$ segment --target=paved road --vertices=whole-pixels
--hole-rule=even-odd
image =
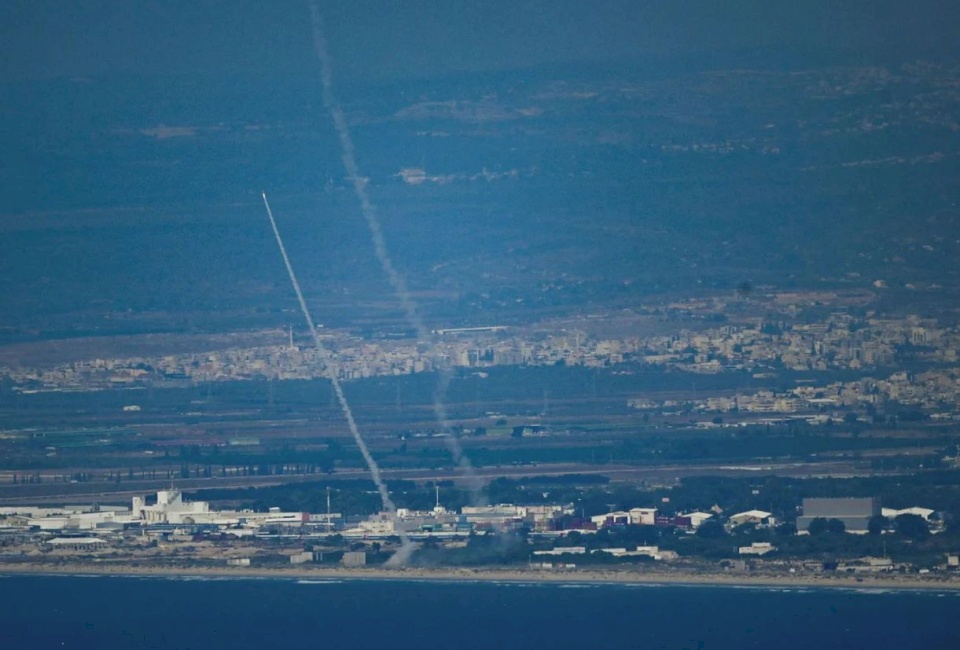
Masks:
[[[500,477],[515,478],[572,474],[593,474],[606,476],[615,481],[671,484],[684,477],[709,475],[734,477],[772,475],[791,477],[842,477],[880,474],[867,465],[844,461],[826,461],[814,463],[767,463],[651,466],[548,464],[484,467],[474,469],[477,480],[485,483]],[[201,491],[207,489],[264,486],[305,482],[332,482],[369,478],[369,471],[353,469],[338,471],[329,475],[318,474],[251,477],[226,477],[168,480],[164,479],[87,483],[50,483],[15,485],[11,482],[0,485],[0,505],[19,504],[121,502],[132,497],[173,487],[186,491]],[[468,484],[467,476],[453,468],[435,469],[385,469],[382,473],[386,480],[436,481],[451,480],[462,485]]]

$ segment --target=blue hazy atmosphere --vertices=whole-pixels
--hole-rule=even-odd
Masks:
[[[0,648],[519,648],[792,649],[960,647],[958,590],[806,588],[847,560],[893,555],[890,578],[904,585],[955,581],[960,532],[960,264],[960,4],[955,0],[671,0],[304,1],[220,0],[6,0],[0,4],[0,505],[94,503],[89,532],[109,539],[51,544],[50,534],[82,532],[65,516],[57,527],[4,519],[0,559],[35,575],[0,576]],[[779,576],[796,588],[377,580],[322,580],[159,577],[165,571],[227,566],[223,547],[145,543],[146,532],[226,542],[219,526],[247,526],[248,515],[209,524],[135,504],[129,518],[101,522],[100,507],[169,488],[222,511],[283,508],[291,518],[228,543],[250,544],[254,573],[292,565],[314,532],[341,555],[369,543],[373,568],[415,534],[451,533],[450,546],[425,546],[409,567],[526,566],[572,529],[606,546],[581,550],[584,568],[622,565],[643,579],[651,557],[671,557],[667,577]],[[873,535],[795,536],[804,499],[883,496],[883,507],[931,512],[879,520],[880,501],[870,508]],[[521,533],[495,544],[492,519],[465,542],[457,508],[469,503],[556,505],[558,517],[529,542],[535,511],[503,521]],[[663,511],[624,531],[624,555],[592,555],[621,543],[601,514],[655,504]],[[449,531],[419,523],[390,529],[398,509],[435,507]],[[382,505],[382,540],[340,536]],[[80,571],[141,569],[152,577],[66,577],[73,560]],[[327,329],[305,347],[300,311]],[[340,558],[316,546],[308,561],[331,565]],[[737,510],[771,509],[734,526]],[[693,533],[707,510],[718,513],[702,535]],[[640,543],[662,545],[650,557],[636,553]]]
[[[610,647],[674,650],[758,648],[804,649],[809,648],[954,648],[960,639],[954,622],[958,593],[832,589],[778,589],[717,587],[451,583],[391,581],[298,581],[278,579],[188,579],[30,576],[1,578],[3,606],[0,618],[0,645],[7,648],[236,648],[421,648],[426,646],[463,648]]]
[[[951,2],[765,3],[746,0],[719,7],[712,3],[523,3],[389,3],[373,11],[348,3],[320,3],[332,64],[332,83],[353,137],[356,159],[399,267],[432,324],[535,320],[550,312],[627,306],[654,296],[706,290],[730,291],[745,279],[774,289],[867,287],[882,270],[893,288],[937,283],[948,295],[957,289],[958,221],[957,24]],[[309,300],[327,324],[346,325],[398,317],[342,167],[338,139],[326,111],[306,3],[121,3],[108,1],[67,6],[48,2],[4,2],[0,23],[0,342],[77,335],[270,327],[286,324],[279,310],[294,307],[264,219],[259,192],[268,191]]]

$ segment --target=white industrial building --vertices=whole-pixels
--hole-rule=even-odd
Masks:
[[[679,514],[677,518],[684,518],[689,519],[691,529],[696,530],[704,522],[715,517],[714,513],[710,512],[704,512],[697,511],[684,514]]]
[[[157,492],[157,500],[155,504],[147,506],[145,497],[135,496],[132,500],[132,511],[137,519],[148,524],[168,523],[172,524],[197,523],[195,518],[207,519],[210,514],[209,503],[200,501],[189,503],[183,501],[181,492],[173,490]]]
[[[95,506],[31,507],[30,505],[0,508],[0,518],[21,528],[36,528],[42,531],[57,531],[62,530],[87,531],[105,528],[121,528],[132,521],[132,513],[125,507],[112,507],[108,510],[102,510]]]
[[[40,530],[93,530],[107,527],[111,524],[121,525],[132,523],[130,512],[101,511],[103,512],[78,513],[73,515],[43,517],[29,520],[28,525],[38,526]]]
[[[370,537],[374,538],[379,537],[386,537],[395,535],[399,532],[396,519],[389,512],[381,512],[361,522],[355,527],[342,531],[343,536],[349,538],[357,537],[364,538]]]
[[[93,537],[58,537],[48,541],[47,544],[54,549],[61,549],[81,551],[88,550],[99,550],[107,547],[107,541]]]
[[[881,511],[882,516],[892,520],[901,515],[910,514],[922,517],[924,520],[929,521],[931,516],[936,512],[932,509],[914,506],[912,507],[902,509],[882,508]]]
[[[533,555],[538,556],[558,556],[568,554],[585,554],[587,550],[585,546],[571,546],[569,547],[559,547],[551,549],[533,551]]]
[[[676,559],[677,555],[675,551],[661,551],[658,546],[638,546],[634,549],[629,551],[626,547],[616,548],[606,548],[596,549],[593,553],[606,553],[615,557],[649,557],[655,560]]]
[[[657,508],[633,508],[627,512],[629,512],[631,523],[637,525],[654,525],[656,522],[656,518],[658,510]]]
[[[462,506],[461,513],[471,525],[499,527],[515,523],[521,523],[527,519],[528,513],[527,507],[510,504],[501,504],[486,506]]]
[[[68,506],[57,508],[11,507],[0,510],[0,516],[24,528],[34,528],[44,531],[87,531],[109,529],[122,529],[129,526],[148,526],[158,524],[183,525],[212,525],[222,527],[235,527],[244,526],[248,528],[274,524],[298,525],[310,519],[302,513],[282,512],[275,507],[264,513],[249,511],[221,511],[211,510],[207,501],[185,502],[177,489],[157,492],[156,503],[147,506],[145,497],[139,496],[132,498],[132,509],[113,507],[106,509],[88,506]]]
[[[628,511],[617,511],[599,515],[592,516],[591,520],[598,528],[610,526],[623,525],[654,525],[656,522],[657,508],[634,508]]]
[[[739,547],[738,550],[739,555],[750,555],[763,556],[778,549],[768,542],[754,542],[749,546]]]
[[[759,510],[751,510],[731,515],[728,519],[730,526],[734,527],[749,524],[753,524],[759,526],[776,526],[776,521],[772,513]]]
[[[156,504],[146,506],[145,497],[133,497],[133,518],[146,524],[168,524],[233,526],[244,525],[249,527],[263,525],[277,524],[298,525],[310,520],[309,515],[301,512],[282,512],[277,508],[271,508],[265,513],[248,510],[238,511],[221,511],[211,510],[208,502],[201,501],[191,502],[184,501],[181,492],[176,490],[158,491]]]

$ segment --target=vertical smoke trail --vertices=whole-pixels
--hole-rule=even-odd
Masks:
[[[326,373],[333,387],[335,394],[352,435],[368,467],[381,498],[384,509],[390,512],[396,522],[396,507],[382,478],[380,470],[361,435],[337,374],[336,364],[330,364]],[[265,191],[262,196],[270,223],[281,253],[288,274],[317,350],[335,356],[323,345],[307,306],[284,245],[266,196]],[[401,541],[401,548],[397,553],[398,560],[395,564],[403,563],[409,558],[415,548],[405,531],[398,530]]]
[[[400,302],[408,323],[415,329],[419,343],[424,346],[440,376],[433,398],[433,411],[442,431],[448,434],[445,438],[455,462],[466,476],[474,503],[481,500],[481,482],[452,429],[443,397],[450,382],[450,370],[436,352],[434,344],[411,296],[405,280],[396,270],[390,257],[375,208],[366,190],[367,179],[361,176],[356,160],[355,150],[344,112],[333,92],[332,67],[319,9],[315,0],[309,0],[314,47],[321,64],[321,78],[323,89],[323,104],[330,114],[341,145],[341,159],[360,205],[361,211],[371,234],[376,256],[395,294]]]

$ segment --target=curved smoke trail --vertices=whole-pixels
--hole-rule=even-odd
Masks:
[[[382,478],[380,470],[361,435],[337,374],[338,364],[327,364],[326,374],[332,385],[336,396],[351,433],[368,467],[380,496],[385,510],[389,511],[396,523],[396,507]],[[295,293],[317,350],[336,360],[335,354],[324,346],[319,336],[314,322],[307,306],[284,245],[266,196],[265,191],[262,195],[269,220]],[[389,564],[402,564],[409,558],[415,548],[406,533],[398,525],[397,530],[401,540],[401,547]]]
[[[354,146],[344,112],[333,91],[332,66],[319,9],[315,0],[310,0],[309,5],[314,46],[321,65],[321,78],[323,89],[323,102],[330,115],[341,146],[341,159],[360,205],[361,211],[371,234],[376,256],[396,296],[400,302],[407,321],[416,332],[418,341],[425,349],[434,366],[441,375],[433,397],[433,409],[435,417],[443,432],[454,461],[466,477],[473,502],[482,502],[481,482],[451,426],[444,400],[444,395],[451,378],[449,367],[441,358],[411,296],[405,280],[392,263],[375,207],[366,190],[367,179],[361,176],[357,165]]]

